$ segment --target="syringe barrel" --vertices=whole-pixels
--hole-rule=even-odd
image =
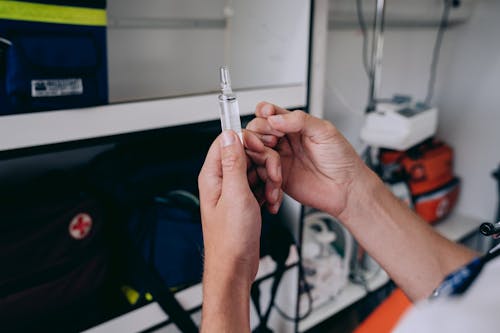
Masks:
[[[222,130],[232,130],[236,132],[239,136],[241,141],[243,142],[242,137],[242,133],[239,108],[238,100],[234,94],[225,95],[227,94],[220,94],[219,97],[220,112],[221,124]]]

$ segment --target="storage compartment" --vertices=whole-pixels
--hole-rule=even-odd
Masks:
[[[67,2],[73,7],[61,5],[62,1],[57,1],[58,5],[8,1],[0,4],[0,37],[3,42],[0,59],[2,68],[0,79],[0,114],[10,114],[76,108],[107,104],[108,100],[106,35],[106,21],[104,4],[99,4],[102,8],[87,8],[74,6],[74,2]],[[93,6],[92,1],[86,6]]]

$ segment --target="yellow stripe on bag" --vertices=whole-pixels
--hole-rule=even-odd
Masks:
[[[51,5],[4,0],[0,0],[0,19],[1,19],[36,22],[94,26],[106,26],[106,11],[103,9],[96,9],[76,7],[66,6]]]

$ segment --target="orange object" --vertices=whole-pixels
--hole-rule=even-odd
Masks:
[[[414,202],[415,210],[423,219],[432,224],[446,217],[454,207],[458,199],[460,188],[460,182],[459,178],[454,178],[453,180],[444,186],[434,191],[427,193],[414,198]]]
[[[395,289],[390,296],[385,299],[355,330],[354,333],[389,333],[394,329],[402,316],[412,305],[411,301],[407,297],[402,291],[401,289]]]
[[[424,144],[418,147],[412,152],[408,152],[402,162],[403,167],[408,177],[408,182],[412,195],[416,196],[439,188],[448,183],[454,178],[453,169],[453,151],[451,147],[440,141],[435,140],[429,144]]]
[[[397,164],[399,164],[404,157],[406,152],[402,151],[391,150],[385,149],[381,149],[380,154],[380,161],[382,165]]]

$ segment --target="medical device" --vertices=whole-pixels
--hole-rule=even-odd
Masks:
[[[372,146],[403,151],[433,136],[437,130],[438,110],[434,107],[430,108],[422,105],[413,105],[405,103],[401,104],[395,103],[380,103],[376,105],[375,110],[367,114],[364,125],[361,131],[361,137],[363,141]]]
[[[302,248],[303,264],[305,272],[305,279],[311,294],[313,308],[317,308],[337,296],[347,284],[349,277],[351,260],[353,255],[354,247],[354,240],[348,231],[333,217],[326,213],[319,211],[315,211],[304,216],[304,234]],[[307,300],[301,297],[301,302]]]
[[[240,138],[241,142],[243,142],[242,135],[241,124],[238,101],[236,96],[232,90],[230,77],[228,68],[225,66],[220,67],[220,79],[221,93],[218,98],[219,99],[221,124],[222,130],[232,130],[236,132]]]
[[[432,101],[438,56],[443,32],[447,25],[450,9],[452,4],[451,0],[446,0],[445,7],[435,48],[433,54],[431,73],[427,96],[424,103],[410,103],[411,99],[404,101],[395,99],[387,101],[379,98],[381,82],[383,45],[384,39],[384,29],[386,0],[376,0],[371,56],[371,61],[368,57],[366,23],[363,18],[361,8],[361,1],[357,1],[357,6],[360,26],[363,32],[364,42],[364,63],[369,79],[369,97],[365,122],[361,132],[361,139],[370,146],[376,148],[383,148],[404,151],[426,140],[435,135],[437,127],[438,115],[438,109],[430,106]]]

